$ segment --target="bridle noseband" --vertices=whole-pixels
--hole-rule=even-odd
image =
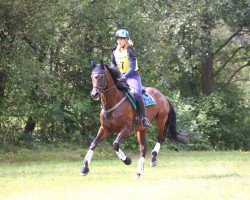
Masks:
[[[103,86],[95,86],[92,88],[95,88],[99,90],[99,94],[102,94],[107,92],[112,89],[116,87],[116,85],[112,86],[113,87],[108,88],[108,84],[107,84],[109,80],[108,81],[108,77],[105,70],[101,71],[101,73],[99,72],[92,72],[92,75],[91,76],[95,75],[93,74],[98,74],[98,75],[102,74],[104,76],[102,77],[103,81],[101,85]]]

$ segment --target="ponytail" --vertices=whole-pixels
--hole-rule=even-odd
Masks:
[[[133,46],[133,42],[129,37],[128,42],[128,46]]]

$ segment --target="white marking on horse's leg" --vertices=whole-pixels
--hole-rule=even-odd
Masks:
[[[152,157],[151,158],[150,166],[153,167],[155,167],[157,164],[157,159],[156,158],[159,152],[161,144],[158,142],[157,142],[154,148],[151,153]]]
[[[83,163],[85,164],[84,161],[87,161],[89,165],[92,159],[93,154],[93,150],[88,150],[88,151],[84,159]]]
[[[152,153],[155,152],[158,154],[160,149],[161,144],[158,142],[157,142],[153,150],[152,149]]]
[[[93,154],[93,150],[88,150],[88,151],[83,161],[83,167],[80,173],[81,176],[86,176],[89,172],[89,165],[91,161]]]
[[[117,150],[116,153],[120,160],[121,159],[123,161],[127,160],[126,159],[126,155],[122,152],[123,151],[119,148],[118,152]]]
[[[144,164],[145,158],[144,157],[140,157],[139,161],[138,162],[136,173],[136,174],[140,176],[141,175],[143,175],[144,169]]]

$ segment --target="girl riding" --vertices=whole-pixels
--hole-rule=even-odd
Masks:
[[[134,93],[138,110],[141,113],[142,117],[142,123],[144,127],[148,127],[150,125],[150,121],[147,119],[146,115],[146,111],[144,103],[142,96],[142,92],[143,86],[142,88],[141,78],[139,73],[139,69],[137,61],[137,54],[133,47],[131,46],[133,45],[131,39],[130,41],[129,33],[126,29],[122,28],[116,32],[117,47],[113,49],[111,56],[111,67],[116,69],[118,68],[121,73],[122,74],[121,79],[125,79],[131,89]]]

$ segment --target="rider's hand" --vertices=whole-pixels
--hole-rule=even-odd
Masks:
[[[124,75],[121,75],[118,79],[118,81],[124,81],[126,79]]]

